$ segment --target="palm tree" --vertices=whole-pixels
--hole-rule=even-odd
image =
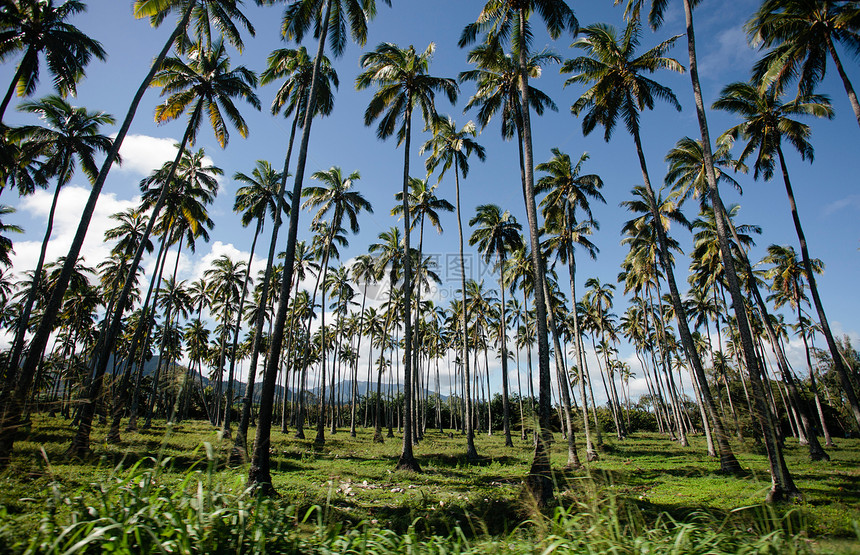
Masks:
[[[683,0],[689,63],[689,69],[697,117],[703,148],[704,165],[711,205],[718,207],[722,205],[716,173],[711,141],[698,72],[698,65],[693,17],[693,7],[698,4],[698,0]],[[744,299],[734,266],[729,241],[729,232],[723,209],[715,211],[716,221],[721,257],[726,268],[726,277],[739,330],[743,356],[748,368],[758,369],[758,363],[752,336],[751,328],[745,309]],[[767,499],[776,499],[782,496],[792,497],[797,495],[796,487],[782,487],[789,484],[788,471],[776,461],[781,457],[775,456],[771,459],[774,482],[782,485],[771,489]],[[662,25],[664,12],[669,3],[665,0],[651,0],[651,10],[649,16],[651,28],[656,29]],[[628,0],[626,15],[638,21],[640,9],[646,0]],[[771,436],[768,440],[770,446],[776,449],[772,443],[777,440]],[[752,378],[754,389],[758,381],[758,375]]]
[[[547,230],[552,235],[547,241],[548,250],[555,251],[558,260],[568,265],[571,294],[571,313],[580,390],[588,461],[598,460],[598,455],[594,448],[588,419],[584,355],[580,346],[581,333],[578,316],[575,284],[576,266],[574,251],[575,246],[582,246],[593,260],[599,249],[587,238],[599,226],[592,216],[589,199],[606,202],[599,190],[603,187],[602,179],[596,174],[581,175],[582,166],[589,158],[585,152],[574,167],[568,155],[553,147],[553,158],[535,168],[547,174],[537,182],[537,191],[549,193],[541,202]],[[576,214],[577,209],[583,210],[588,218],[585,222],[578,222]]]
[[[660,69],[684,70],[677,60],[663,56],[678,37],[674,37],[657,45],[641,55],[634,57],[639,35],[638,18],[630,21],[620,41],[614,28],[604,25],[595,25],[584,30],[585,37],[575,41],[574,46],[585,50],[589,55],[565,62],[562,71],[580,71],[578,75],[570,78],[567,82],[593,83],[592,87],[570,108],[575,115],[588,110],[583,120],[583,131],[588,135],[598,124],[605,127],[604,139],[608,141],[619,117],[623,118],[634,140],[645,185],[645,196],[654,223],[662,221],[654,192],[651,186],[639,132],[639,113],[643,108],[653,108],[655,98],[664,99],[676,108],[681,108],[671,90],[641,75],[644,71],[652,73]],[[732,452],[706,385],[706,380],[701,361],[694,346],[674,276],[664,225],[654,225],[662,264],[666,273],[679,330],[686,354],[691,360],[696,377],[702,388],[708,414],[713,423],[717,439],[722,471],[736,473],[740,467]]]
[[[322,269],[317,280],[317,286],[326,279],[330,257],[333,252],[333,244],[336,238],[341,236],[346,222],[354,235],[360,230],[358,215],[363,210],[372,213],[372,207],[362,194],[352,189],[355,182],[361,178],[359,172],[355,171],[345,177],[340,167],[333,167],[326,171],[320,171],[313,174],[313,179],[320,181],[323,185],[306,187],[302,194],[307,198],[302,208],[318,208],[311,224],[325,223],[325,233],[321,240],[321,263]],[[325,420],[323,416],[325,389],[326,346],[324,341],[321,345],[322,379],[321,394],[319,398],[320,416],[317,423],[317,434],[315,442],[321,444],[325,442],[324,432]],[[325,329],[325,288],[323,288],[323,305],[321,325]],[[322,219],[331,212],[331,218],[327,223]],[[340,243],[345,244],[346,240],[342,238]]]
[[[375,50],[362,55],[361,65],[364,70],[356,79],[356,88],[361,91],[375,84],[378,88],[365,112],[365,124],[369,126],[381,116],[376,135],[381,139],[388,138],[396,132],[399,143],[404,142],[404,161],[402,185],[402,212],[404,219],[404,253],[410,253],[410,234],[411,214],[409,206],[409,171],[411,148],[412,114],[415,108],[419,109],[426,125],[436,120],[435,97],[436,92],[445,94],[451,103],[455,102],[457,95],[457,86],[453,79],[436,77],[428,75],[430,60],[436,46],[432,43],[420,55],[411,45],[407,50],[390,43],[382,43]],[[403,293],[404,331],[404,358],[405,362],[404,383],[405,407],[403,450],[396,468],[420,472],[420,467],[414,457],[412,449],[412,384],[411,375],[413,371],[411,299],[412,279],[411,256],[403,256],[404,285]]]
[[[10,254],[14,252],[12,241],[5,235],[10,232],[23,233],[23,229],[19,226],[11,224],[4,224],[0,220],[0,264],[4,265],[8,267],[12,265]],[[0,217],[14,213],[15,209],[9,206],[4,205],[0,205]],[[3,304],[5,305],[5,300]]]
[[[792,247],[788,246],[770,245],[768,249],[768,255],[761,261],[774,265],[766,274],[771,280],[771,288],[774,292],[768,299],[774,301],[774,305],[777,309],[786,304],[797,311],[797,323],[796,328],[800,333],[805,348],[807,364],[810,378],[810,386],[815,399],[820,425],[824,435],[826,445],[834,446],[827,427],[818,393],[818,389],[810,358],[807,336],[809,321],[802,315],[802,303],[810,304],[804,290],[803,280],[806,270],[805,265],[799,260],[796,253]],[[822,273],[824,264],[818,259],[812,259],[810,264],[814,272]],[[806,431],[811,443],[815,443],[814,429]],[[818,460],[824,459],[819,453],[810,451],[811,456],[818,456]],[[801,409],[801,417],[806,418],[805,410]],[[790,370],[783,370],[788,379]],[[802,399],[796,399],[797,404],[804,403]]]
[[[484,6],[476,22],[467,25],[460,37],[459,45],[463,47],[474,42],[479,33],[486,33],[486,44],[499,45],[509,38],[513,42],[511,50],[518,54],[519,107],[520,123],[519,127],[523,156],[523,185],[531,248],[536,284],[545,274],[545,263],[541,254],[534,182],[534,169],[530,115],[531,106],[529,80],[530,75],[529,58],[529,44],[532,33],[528,23],[529,16],[536,11],[542,18],[551,37],[556,40],[564,31],[575,32],[578,26],[574,13],[563,0],[490,0]],[[530,472],[527,487],[539,504],[546,505],[552,494],[552,483],[548,451],[551,440],[548,427],[551,408],[551,392],[546,310],[542,287],[535,287],[540,380],[540,425],[543,435],[536,444],[534,462]]]
[[[227,391],[225,413],[223,420],[220,411],[224,360],[226,356],[235,357],[235,351],[228,352],[227,342],[229,333],[234,325],[239,326],[241,321],[237,311],[241,301],[241,295],[245,292],[241,288],[245,283],[247,271],[247,265],[243,262],[234,262],[227,255],[223,255],[213,261],[211,267],[204,271],[203,275],[209,286],[209,294],[214,312],[220,313],[220,324],[219,353],[216,366],[217,378],[214,424],[227,422],[227,414],[232,410],[233,372],[228,373]],[[235,368],[233,364],[229,368]],[[221,426],[226,429],[226,425]]]
[[[106,53],[99,42],[89,37],[67,21],[71,17],[86,10],[86,5],[78,0],[67,0],[57,7],[52,0],[36,1],[26,0],[15,2],[7,2],[4,6],[4,27],[0,34],[0,60],[20,51],[24,52],[7,91],[0,105],[0,122],[15,91],[21,97],[33,95],[39,82],[40,64],[40,54],[44,55],[49,70],[53,75],[53,81],[57,92],[63,96],[76,94],[76,84],[84,75],[86,67],[93,56],[104,62]]]
[[[463,307],[466,305],[465,293],[466,289],[465,284],[466,279],[464,257],[464,240],[460,196],[460,172],[466,179],[469,169],[468,157],[473,154],[481,161],[485,161],[485,149],[474,140],[477,133],[474,123],[469,121],[459,131],[453,119],[449,117],[440,117],[433,122],[431,129],[434,135],[422,147],[421,152],[432,150],[426,162],[426,170],[431,173],[441,166],[439,177],[440,182],[448,170],[453,166],[455,179],[455,199],[458,227],[458,241],[461,287]],[[460,342],[466,388],[465,394],[466,412],[467,459],[473,460],[478,457],[475,447],[472,415],[472,406],[468,349],[467,327],[466,323],[468,319],[467,309],[460,311],[460,326],[463,336]]]
[[[778,160],[789,202],[793,222],[800,245],[802,258],[814,305],[841,384],[854,416],[856,425],[860,429],[860,405],[830,328],[815,280],[813,268],[782,149],[782,141],[786,140],[796,148],[803,159],[813,160],[814,151],[809,141],[810,130],[808,126],[792,119],[792,116],[805,115],[832,118],[833,112],[826,97],[818,95],[804,96],[787,103],[781,103],[779,91],[772,87],[765,91],[746,83],[733,83],[724,88],[720,97],[714,104],[715,108],[729,111],[742,116],[745,121],[727,130],[726,134],[734,139],[741,137],[747,142],[739,158],[740,163],[755,153],[754,175],[756,179],[761,175],[766,181],[773,177],[774,167]]]
[[[211,24],[221,30],[230,42],[241,49],[242,42],[233,20],[240,21],[253,36],[253,28],[238,8],[234,0],[135,0],[134,9],[136,17],[149,17],[153,26],[160,26],[170,12],[177,11],[181,13],[179,20],[159,53],[155,58],[148,72],[133,98],[128,111],[107,154],[92,188],[73,239],[55,290],[45,308],[42,319],[31,342],[34,351],[41,352],[46,346],[54,325],[54,321],[62,305],[63,297],[84,241],[103,186],[113,164],[118,158],[118,153],[144,94],[149,87],[156,73],[161,67],[174,42],[181,35],[184,39],[193,12],[197,29],[209,29]],[[13,440],[0,432],[0,462],[4,461],[11,452]],[[38,358],[34,356],[24,360],[22,371],[28,375],[34,373]],[[0,415],[0,423],[5,423],[8,411],[4,408]],[[10,430],[9,426],[3,425],[2,430]]]
[[[860,25],[858,21],[860,9],[855,2],[842,2],[831,0],[765,0],[745,27],[752,42],[770,50],[755,66],[753,73],[755,81],[762,82],[765,87],[773,84],[781,91],[790,80],[798,79],[798,96],[809,96],[825,76],[828,56],[833,60],[847,94],[856,119],[860,125],[860,103],[836,50],[836,44],[842,44],[852,56],[860,52]]]
[[[91,112],[81,107],[74,107],[58,96],[52,95],[38,101],[23,104],[19,110],[38,115],[48,126],[25,126],[14,130],[18,139],[30,141],[38,151],[48,157],[41,170],[45,175],[56,176],[56,186],[49,212],[47,225],[35,271],[39,276],[44,263],[47,247],[52,233],[54,218],[61,189],[73,178],[78,164],[92,183],[97,177],[96,154],[110,150],[111,139],[100,133],[100,126],[114,123],[113,117],[103,112]],[[24,304],[10,357],[8,378],[15,376],[23,351],[25,333],[35,299],[31,295]],[[24,395],[30,386],[26,362],[17,387],[25,387]],[[39,359],[44,346],[31,342],[30,352],[36,359],[35,349],[40,349]],[[13,382],[7,379],[6,393]]]
[[[280,212],[284,207],[279,195],[283,188],[282,174],[273,169],[268,161],[258,160],[250,176],[241,172],[234,173],[234,179],[245,184],[237,190],[233,211],[242,213],[242,224],[245,228],[256,219],[256,225],[247,265],[250,269],[255,252],[257,240],[268,215],[275,221],[280,221]],[[259,343],[255,327],[254,338],[252,338],[252,359],[239,427],[235,440],[233,453],[243,460],[247,457],[246,438],[254,387],[258,347]],[[244,302],[251,271],[246,274],[236,318],[241,318],[244,313]],[[240,327],[237,323],[233,339],[232,352],[237,351]],[[230,428],[229,411],[224,427],[228,432]],[[230,374],[234,371],[235,357],[231,357]]]
[[[359,4],[344,0],[297,0],[287,8],[282,25],[283,37],[300,42],[312,25],[318,42],[310,83],[296,170],[291,208],[280,300],[275,319],[261,391],[261,402],[254,451],[247,484],[262,487],[271,492],[271,479],[269,467],[269,447],[276,378],[279,367],[289,301],[289,291],[293,278],[298,230],[299,201],[302,190],[309,143],[312,119],[317,113],[316,107],[318,86],[322,79],[321,69],[326,41],[329,41],[333,53],[337,58],[344,52],[347,40],[347,26],[353,39],[363,46],[366,41],[368,20],[376,14],[376,0],[368,0]],[[389,6],[391,0],[383,0]]]
[[[217,141],[222,148],[226,147],[230,135],[225,116],[244,138],[248,135],[248,127],[232,100],[241,97],[256,109],[260,109],[260,103],[253,91],[257,81],[254,73],[242,66],[231,69],[223,42],[217,41],[207,48],[201,42],[191,47],[187,63],[178,58],[165,59],[153,82],[163,87],[162,94],[169,96],[156,110],[156,120],[164,122],[179,118],[185,111],[189,110],[189,119],[175,158],[164,180],[166,184],[171,183],[178,170],[187,146],[194,143],[201,124],[203,112],[207,113]],[[96,375],[102,374],[116,339],[128,298],[129,280],[120,295],[99,353]],[[166,200],[170,187],[165,185],[154,204],[146,233],[148,237]],[[135,255],[130,268],[130,274],[135,274],[143,254],[141,246]],[[88,450],[88,433],[83,433],[74,450]]]
[[[501,293],[500,316],[499,320],[500,326],[499,338],[501,347],[502,375],[503,426],[506,446],[513,447],[510,432],[510,412],[509,405],[507,355],[506,340],[507,336],[505,308],[505,282],[504,271],[507,254],[522,247],[521,225],[517,223],[515,218],[507,211],[503,213],[497,205],[485,204],[477,207],[477,214],[468,222],[471,227],[477,226],[470,238],[469,242],[470,246],[478,245],[478,250],[482,253],[484,261],[488,263],[495,257],[497,267],[499,271],[499,285]]]

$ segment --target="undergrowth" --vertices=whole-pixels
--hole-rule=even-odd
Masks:
[[[611,492],[595,489],[548,512],[532,512],[530,517],[502,536],[481,530],[481,519],[470,518],[467,529],[455,523],[446,534],[427,531],[418,518],[403,531],[388,529],[369,519],[357,523],[332,519],[332,506],[317,506],[301,511],[282,500],[264,497],[251,490],[230,490],[216,475],[217,458],[210,443],[204,444],[205,457],[185,472],[180,482],[167,478],[172,469],[170,457],[141,459],[124,469],[121,464],[105,478],[70,493],[54,482],[35,532],[21,537],[20,518],[0,509],[0,545],[6,552],[27,554],[122,553],[351,553],[477,554],[488,553],[542,554],[557,553],[667,553],[744,553],[779,554],[812,553],[790,512],[782,517],[765,505],[745,509],[752,525],[744,529],[701,512],[680,521],[664,513],[652,520],[633,504],[620,502]]]

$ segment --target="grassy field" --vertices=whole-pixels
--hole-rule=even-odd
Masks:
[[[412,533],[417,539],[455,535],[492,541],[532,534],[551,536],[552,523],[582,514],[601,519],[611,536],[613,526],[646,536],[652,528],[666,522],[693,523],[703,530],[747,533],[759,538],[777,532],[806,539],[803,543],[819,552],[860,552],[856,526],[860,519],[860,440],[841,440],[830,450],[830,463],[810,463],[804,448],[787,440],[788,464],[805,500],[790,506],[765,507],[760,504],[770,484],[763,450],[752,443],[733,445],[747,475],[729,478],[718,473],[718,462],[707,457],[703,438],[693,437],[687,449],[657,434],[637,434],[622,442],[609,440],[598,461],[581,470],[562,471],[567,454],[558,443],[552,457],[559,494],[555,519],[540,517],[522,496],[522,482],[532,455],[531,443],[515,438],[515,448],[504,448],[502,434],[476,437],[480,461],[470,464],[465,459],[464,437],[431,430],[415,449],[423,472],[414,474],[392,471],[401,446],[399,438],[388,439],[383,446],[371,443],[371,430],[360,430],[355,439],[346,430],[327,436],[323,449],[277,432],[273,439],[273,483],[280,496],[272,504],[280,510],[289,510],[299,528],[309,533],[327,527],[342,531],[366,526],[399,534]],[[45,527],[45,511],[53,511],[55,524],[79,502],[87,506],[128,487],[129,475],[138,480],[142,469],[158,469],[148,476],[164,491],[203,490],[240,498],[245,488],[246,467],[226,465],[231,442],[222,439],[207,422],[185,422],[169,430],[161,423],[150,430],[124,434],[121,447],[104,444],[105,426],[93,430],[93,456],[87,460],[67,460],[63,454],[73,435],[66,421],[36,416],[26,440],[18,442],[11,466],[0,473],[0,506],[4,506],[5,535],[24,539]],[[315,505],[321,508],[303,525],[302,519]],[[596,520],[575,524],[594,527]]]

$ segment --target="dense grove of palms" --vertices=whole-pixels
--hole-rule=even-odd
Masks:
[[[383,42],[361,55],[355,90],[369,89],[363,122],[403,151],[402,165],[390,169],[390,205],[373,207],[362,192],[389,185],[363,182],[359,170],[334,165],[306,176],[313,121],[332,114],[340,82],[330,59],[343,56],[350,38],[363,48],[377,7],[373,0],[298,0],[282,2],[284,47],[271,52],[260,77],[236,61],[254,30],[245,12],[278,2],[256,0],[256,8],[235,0],[135,0],[134,13],[157,26],[176,17],[174,30],[154,60],[114,138],[104,133],[114,117],[69,103],[90,62],[106,57],[101,45],[72,24],[87,7],[80,0],[13,0],[0,11],[0,60],[15,72],[0,106],[0,121],[16,97],[19,112],[39,116],[40,125],[0,126],[0,218],[14,213],[7,198],[53,186],[54,195],[36,268],[12,267],[16,226],[0,222],[0,324],[9,344],[0,355],[0,465],[8,462],[21,429],[34,411],[60,412],[77,430],[69,455],[87,456],[96,415],[110,421],[108,442],[122,443],[121,427],[204,418],[228,436],[237,422],[232,463],[248,465],[248,485],[271,489],[271,432],[276,423],[303,439],[306,426],[314,425],[317,446],[342,429],[372,428],[378,443],[402,433],[398,469],[420,472],[421,443],[430,429],[462,431],[467,461],[478,460],[474,433],[501,431],[509,449],[516,434],[535,449],[525,485],[540,505],[553,495],[550,460],[554,428],[563,432],[571,468],[598,460],[605,432],[622,441],[646,420],[670,439],[686,445],[689,434],[702,433],[725,474],[740,471],[730,438],[753,435],[765,443],[773,482],[769,500],[799,495],[781,451],[786,434],[807,445],[813,460],[827,459],[836,424],[847,433],[860,433],[860,361],[856,350],[832,332],[815,278],[825,267],[806,240],[784,151],[790,145],[804,160],[813,161],[810,127],[799,118],[835,117],[828,96],[816,92],[832,59],[860,123],[856,94],[842,64],[860,53],[860,3],[823,0],[765,0],[746,26],[750,41],[761,49],[749,82],[727,84],[711,109],[733,113],[740,120],[712,142],[699,82],[692,9],[699,1],[683,0],[687,37],[675,36],[642,49],[643,20],[659,34],[668,1],[628,0],[622,29],[600,23],[579,27],[575,4],[557,0],[488,1],[464,27],[458,43],[471,68],[457,76],[437,76],[431,63],[436,48]],[[608,186],[585,152],[574,156],[554,147],[546,160],[533,150],[532,116],[559,110],[551,95],[535,86],[543,67],[554,64],[584,91],[569,107],[584,136],[601,127],[607,143],[622,126],[636,148],[616,154],[637,160],[642,175],[625,200],[621,244],[627,249],[616,284],[590,274],[579,253],[597,257],[600,227],[592,209]],[[232,130],[247,138],[246,109],[261,109],[257,85],[278,84],[270,113],[289,117],[284,161],[244,160],[232,180],[238,184],[232,215],[248,232],[234,243],[250,251],[246,260],[222,254],[191,283],[180,277],[180,258],[196,251],[218,223],[209,208],[223,186],[222,154],[195,148],[205,126],[225,150]],[[155,121],[185,123],[174,158],[140,181],[140,206],[111,216],[115,223],[103,238],[112,247],[106,260],[85,260],[81,252],[95,206],[147,88],[162,89]],[[737,222],[738,206],[722,204],[721,187],[737,188],[749,162],[755,179],[771,180],[779,166],[796,232],[758,261],[748,259],[759,227]],[[507,207],[485,201],[470,215],[462,203],[462,189],[471,187],[469,169],[487,157],[479,135],[496,117],[518,163],[523,205]],[[658,101],[678,110],[688,93],[660,84],[666,72],[690,73],[700,137],[682,137],[664,159],[669,169],[662,188],[641,136]],[[59,196],[79,166],[93,186],[69,253],[54,262],[46,257]],[[456,290],[449,300],[434,294],[441,262],[425,252],[425,223],[442,233],[442,212],[457,212]],[[401,220],[350,259],[342,255],[365,221],[387,211]],[[465,238],[491,270],[492,284],[466,272]],[[803,343],[806,368],[791,368],[785,353],[791,330]],[[681,235],[692,232],[686,292],[680,255]],[[559,41],[558,52],[532,50],[537,32]],[[55,92],[36,100],[40,70],[52,76]],[[475,124],[444,115],[450,107],[475,111]],[[630,380],[643,377],[648,394],[630,399]],[[638,369],[622,359],[622,342],[634,351]],[[690,58],[683,62],[669,55],[683,41]],[[316,42],[315,55],[299,44],[311,34]],[[263,249],[268,252],[262,269],[251,269]],[[577,445],[580,430],[586,455],[581,461]],[[298,239],[303,224],[310,230],[307,243]],[[510,211],[527,215],[520,224]]]

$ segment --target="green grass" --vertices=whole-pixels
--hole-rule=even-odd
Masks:
[[[124,434],[121,447],[104,444],[105,425],[93,429],[93,456],[85,460],[67,460],[64,455],[73,433],[64,420],[36,416],[26,439],[18,442],[12,464],[0,474],[0,536],[25,541],[66,530],[80,542],[115,518],[117,507],[137,504],[193,519],[204,533],[157,519],[139,527],[201,546],[222,536],[251,553],[256,539],[278,536],[289,546],[357,542],[360,535],[384,543],[411,537],[430,551],[436,540],[448,550],[459,541],[463,550],[528,552],[558,543],[556,551],[588,552],[582,544],[627,545],[632,553],[647,545],[656,552],[669,552],[670,539],[685,547],[678,552],[699,552],[707,545],[716,552],[733,552],[731,546],[758,545],[766,551],[792,537],[807,538],[791,549],[811,547],[820,552],[858,552],[856,522],[860,522],[860,440],[839,440],[829,463],[810,463],[804,449],[787,440],[786,453],[789,467],[805,497],[802,503],[764,507],[761,503],[770,484],[765,457],[755,445],[732,443],[746,474],[740,478],[720,475],[718,462],[706,456],[703,438],[694,437],[686,449],[657,434],[637,434],[623,442],[611,441],[599,461],[580,471],[562,471],[567,456],[560,437],[552,455],[559,494],[557,512],[536,513],[522,497],[522,481],[531,461],[532,445],[515,437],[515,448],[504,448],[502,434],[475,437],[481,460],[471,464],[465,459],[465,437],[430,431],[415,451],[424,472],[416,474],[393,471],[401,447],[399,437],[373,445],[371,430],[361,430],[353,440],[345,430],[327,436],[324,448],[276,432],[273,438],[272,483],[281,496],[264,504],[245,491],[246,466],[229,467],[226,463],[232,441],[220,439],[217,432],[206,422],[185,422],[168,431],[163,422],[150,430]],[[223,531],[222,517],[235,526],[252,515],[270,514],[293,523],[287,535],[266,520],[248,527],[248,538],[240,539]],[[206,518],[200,517],[199,492],[212,496]],[[112,524],[121,530],[130,524]]]

